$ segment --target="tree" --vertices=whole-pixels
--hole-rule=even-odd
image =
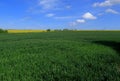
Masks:
[[[0,29],[0,33],[8,33],[8,31],[6,30]]]
[[[52,30],[48,29],[47,28],[47,32],[50,32]]]

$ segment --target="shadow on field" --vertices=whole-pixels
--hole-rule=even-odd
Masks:
[[[120,42],[108,41],[93,41],[93,43],[99,44],[110,47],[113,49],[120,55]]]

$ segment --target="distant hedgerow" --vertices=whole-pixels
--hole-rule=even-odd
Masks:
[[[48,32],[49,32],[52,30],[50,29],[45,30]]]
[[[8,31],[6,30],[0,29],[0,33],[8,33]]]

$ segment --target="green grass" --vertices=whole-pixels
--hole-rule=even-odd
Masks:
[[[36,33],[16,34],[0,34],[0,81],[120,81],[120,51],[118,50],[120,43],[120,32],[118,31],[89,31],[85,32],[83,31],[75,32],[69,31],[71,32],[50,32]]]

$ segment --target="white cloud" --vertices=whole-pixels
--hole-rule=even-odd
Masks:
[[[52,17],[56,15],[52,13],[51,13],[47,14],[46,13],[46,17]]]
[[[69,26],[76,26],[78,24],[75,22],[71,22],[70,21]]]
[[[83,19],[78,19],[75,21],[69,23],[70,26],[75,26],[81,24],[86,23],[86,20],[84,19],[92,20],[97,19],[97,17],[96,17],[89,12],[85,13],[82,17]]]
[[[98,18],[96,17],[89,12],[85,13],[82,17],[85,19],[88,19],[93,20]]]
[[[43,9],[51,9],[55,8],[58,4],[59,0],[39,0],[39,4],[42,8]]]
[[[112,9],[108,9],[105,11],[107,13],[118,14],[120,13]]]
[[[76,22],[79,23],[85,23],[85,20],[83,19],[77,19]]]
[[[93,4],[94,7],[98,7],[97,6],[101,7],[112,6],[118,4],[120,4],[120,0],[106,0],[103,2],[97,2]]]
[[[66,9],[71,9],[71,7],[72,6],[68,5],[67,4]]]
[[[99,13],[96,15],[100,16],[104,15],[103,11],[102,13]]]
[[[66,9],[71,9],[72,7],[73,6],[64,4],[65,2],[61,0],[37,0],[37,4],[35,4],[26,11],[27,12],[31,12],[35,14],[43,13],[48,12],[51,10],[57,11],[68,10]]]
[[[70,26],[74,26],[87,22],[83,19],[77,19],[76,21],[72,22],[69,23]]]

